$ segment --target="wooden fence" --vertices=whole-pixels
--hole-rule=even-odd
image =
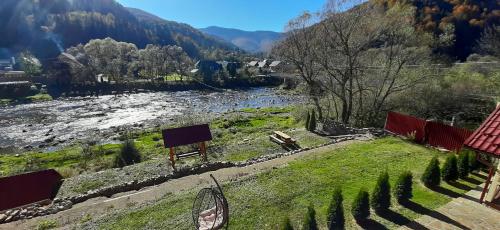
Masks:
[[[418,118],[394,112],[389,112],[386,119],[385,130],[398,135],[407,136],[414,136],[416,142],[424,144],[428,144],[434,147],[446,149],[452,151],[460,151],[465,141],[473,133],[470,130],[459,128],[436,122],[428,121]]]

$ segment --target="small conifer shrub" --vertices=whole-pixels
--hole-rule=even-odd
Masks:
[[[382,212],[388,210],[391,204],[390,200],[391,200],[390,190],[389,177],[388,172],[384,172],[379,175],[376,185],[372,193],[371,202],[372,207],[377,213]]]
[[[316,117],[315,110],[312,110],[309,123],[309,131],[313,132],[314,131],[316,130],[317,126]]]
[[[398,178],[396,182],[396,184],[394,188],[394,194],[398,203],[403,203],[407,202],[413,197],[412,192],[412,182],[413,176],[411,172],[410,171],[406,171],[402,173],[401,173]]]
[[[336,188],[333,193],[332,199],[329,206],[327,220],[328,225],[328,229],[332,230],[335,229],[344,229],[345,223],[343,204],[343,200],[342,191],[340,188]]]
[[[305,125],[306,130],[310,131],[309,125],[310,121],[310,116],[311,118],[309,111],[307,113]]]
[[[452,154],[448,156],[443,166],[441,173],[442,179],[447,182],[454,181],[458,179],[457,159],[455,155],[453,154]]]
[[[370,214],[369,199],[369,195],[367,191],[363,189],[360,189],[352,204],[351,211],[351,213],[356,221],[360,221],[364,220],[368,218]]]
[[[463,152],[459,154],[457,162],[458,172],[458,177],[463,179],[468,177],[469,171],[469,163],[468,154],[464,152]]]
[[[433,158],[432,158],[425,170],[421,178],[422,183],[427,187],[431,188],[435,187],[439,185],[441,181],[441,174],[439,166],[439,160],[435,157]]]
[[[474,152],[469,152],[468,155],[469,167],[469,171],[472,172],[478,169],[479,169],[479,163],[476,158],[476,153]]]

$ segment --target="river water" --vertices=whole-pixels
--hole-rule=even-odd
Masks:
[[[246,90],[227,90],[223,92],[190,91],[176,92],[162,92],[142,93],[126,95],[90,97],[63,98],[52,101],[4,107],[0,107],[0,149],[15,148],[33,149],[31,148],[50,149],[57,148],[81,140],[91,140],[103,143],[110,141],[110,137],[125,129],[136,128],[148,128],[169,123],[176,117],[186,115],[210,116],[229,111],[247,108],[282,106],[298,103],[304,100],[300,97],[280,94],[272,88],[255,88]]]

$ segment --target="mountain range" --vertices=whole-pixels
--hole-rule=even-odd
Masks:
[[[237,47],[220,39],[207,35],[186,24],[165,20],[141,10],[124,7],[113,0],[1,0],[0,5],[0,27],[3,31],[0,37],[0,54],[11,55],[25,50],[29,50],[41,59],[50,59],[55,57],[66,48],[79,44],[84,44],[93,39],[99,39],[110,37],[116,40],[132,43],[143,49],[147,44],[172,45],[181,46],[192,58],[201,58],[208,55],[212,52],[229,52],[240,51]]]
[[[205,33],[222,39],[250,53],[269,52],[275,42],[283,38],[284,34],[276,32],[270,31],[247,31],[236,29],[219,27],[215,26],[210,27],[198,29]]]

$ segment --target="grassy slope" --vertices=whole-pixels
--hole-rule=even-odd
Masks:
[[[280,130],[290,133],[304,147],[309,147],[328,142],[327,139],[305,131],[300,123],[291,116],[291,108],[266,108],[262,109],[246,109],[235,114],[229,114],[224,117],[217,118],[210,123],[214,139],[209,145],[208,153],[210,161],[222,160],[229,161],[241,161],[268,154],[284,151],[280,146],[269,141],[268,136],[273,130]],[[49,153],[28,152],[17,157],[11,154],[0,154],[0,176],[16,174],[25,171],[37,170],[47,168],[54,168],[58,170],[65,176],[71,176],[86,171],[97,171],[113,167],[113,158],[119,151],[119,144],[105,144],[100,151],[98,146],[91,147],[95,155],[86,158],[83,154],[81,146],[75,145]],[[160,130],[144,130],[132,134],[138,148],[145,160],[161,157],[166,157]],[[178,162],[178,165],[188,165],[199,163],[199,158],[187,158]],[[179,148],[178,151],[188,151],[188,148]]]
[[[443,160],[446,154],[432,150],[394,138],[385,138],[367,143],[352,145],[333,152],[327,151],[304,160],[300,160],[290,163],[288,167],[276,169],[268,173],[261,174],[256,177],[225,185],[224,190],[230,204],[231,214],[231,229],[275,229],[284,217],[289,215],[295,228],[300,226],[307,205],[311,202],[315,205],[320,226],[326,229],[326,211],[334,186],[342,186],[348,228],[356,228],[350,213],[350,204],[361,186],[371,190],[379,173],[386,169],[389,171],[391,183],[393,185],[398,174],[404,170],[411,170],[414,174],[414,196],[413,200],[421,210],[432,210],[450,201],[450,197],[443,193],[457,195],[466,191],[446,184],[443,185],[441,193],[432,191],[420,185],[419,179],[427,163],[433,156],[437,155]],[[103,229],[191,229],[192,221],[190,216],[191,206],[197,191],[191,191],[181,195],[169,196],[152,205],[110,216],[98,221]],[[380,225],[393,229],[421,215],[411,209],[396,205],[392,205],[393,214],[385,218],[372,215],[373,220],[370,226],[364,227],[374,228]],[[474,185],[464,181],[459,182],[466,187]]]

